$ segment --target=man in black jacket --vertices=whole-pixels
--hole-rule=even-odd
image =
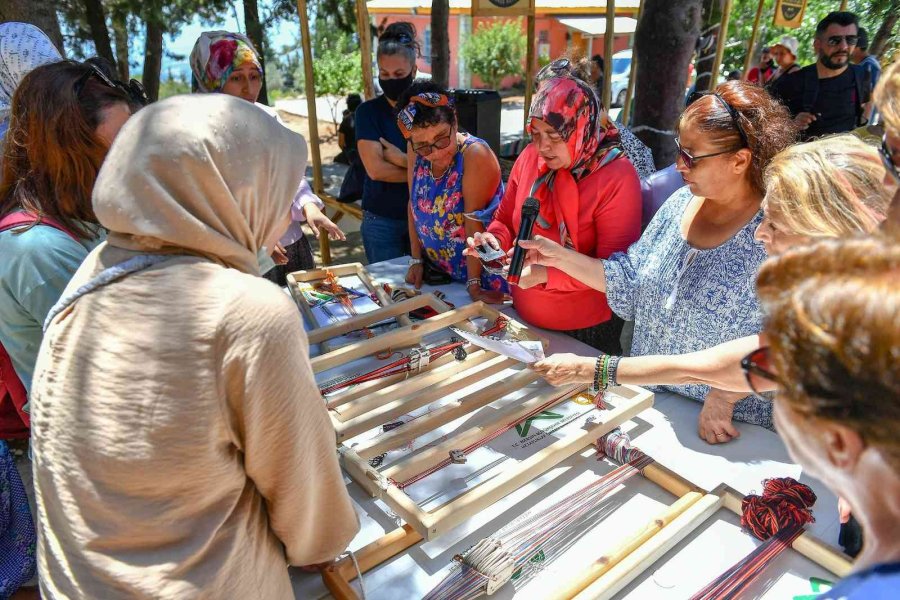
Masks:
[[[817,26],[814,45],[818,58],[817,62],[794,73],[783,75],[771,89],[772,94],[783,101],[794,116],[797,124],[802,130],[801,137],[805,140],[828,134],[848,132],[863,124],[863,109],[869,98],[870,85],[863,70],[850,63],[850,56],[858,41],[858,20],[855,14],[847,12],[831,12]]]

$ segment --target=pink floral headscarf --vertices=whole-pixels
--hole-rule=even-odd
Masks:
[[[190,63],[192,74],[192,91],[205,93],[220,92],[234,69],[248,62],[252,64],[262,73],[262,68],[258,53],[250,40],[243,34],[224,31],[203,32],[195,44],[190,56]]]

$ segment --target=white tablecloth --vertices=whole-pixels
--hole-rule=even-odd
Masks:
[[[765,478],[791,476],[812,487],[818,497],[815,509],[816,522],[808,528],[827,542],[836,544],[839,527],[836,497],[819,482],[809,478],[790,459],[778,435],[760,427],[737,423],[742,436],[729,444],[710,446],[697,436],[697,420],[702,404],[671,393],[656,393],[654,407],[629,424],[632,441],[659,462],[706,490],[725,483],[745,494],[760,492]],[[492,533],[538,503],[546,503],[563,496],[608,471],[606,466],[587,454],[574,456],[497,504],[436,540],[417,545],[363,576],[369,600],[418,599],[444,577],[453,556]],[[740,530],[738,517],[724,508],[624,589],[617,598],[686,599],[748,553],[759,542]],[[514,596],[509,585],[496,594],[495,598],[543,598],[546,590],[574,578],[580,568],[652,518],[675,499],[669,493],[638,476],[606,499],[612,512]],[[792,598],[826,590],[812,578],[834,579],[829,573],[790,550],[777,560],[748,593],[747,597]],[[348,487],[361,521],[361,529],[350,548],[358,549],[398,526],[380,504],[348,478]],[[318,598],[328,594],[318,575],[292,570],[295,598]],[[402,286],[408,259],[398,259],[368,266],[368,270],[376,280]],[[590,355],[596,351],[562,334],[544,331],[550,342],[550,352],[571,352]],[[439,287],[459,307],[470,300],[461,284]],[[509,305],[502,310],[516,316]]]

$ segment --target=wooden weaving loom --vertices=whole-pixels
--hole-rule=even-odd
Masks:
[[[594,413],[597,418],[582,429],[558,439],[536,453],[430,511],[423,510],[403,489],[437,470],[465,460],[465,455],[535,414],[561,404],[583,394],[587,386],[548,387],[524,400],[507,403],[473,428],[453,432],[379,470],[369,462],[389,451],[405,447],[409,442],[476,411],[541,379],[536,373],[524,368],[496,383],[471,389],[467,388],[522,363],[467,344],[464,361],[449,354],[420,366],[413,375],[403,374],[368,382],[325,397],[335,427],[343,469],[369,494],[384,501],[407,524],[354,553],[361,573],[369,570],[420,541],[435,539],[592,444],[595,440],[652,405],[653,394],[635,386],[619,386],[609,391],[617,395],[616,405]],[[335,350],[312,360],[314,372],[320,373],[382,351],[419,345],[424,337],[452,326],[469,331],[476,329],[471,319],[481,317],[494,322],[504,319],[507,333],[518,339],[540,340],[528,329],[480,302]],[[325,584],[337,599],[350,599],[358,597],[349,582],[356,577],[356,566],[347,558],[323,570]],[[464,395],[406,423],[349,447],[346,441],[463,390]]]

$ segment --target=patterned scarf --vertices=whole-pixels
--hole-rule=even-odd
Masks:
[[[554,128],[566,143],[572,162],[567,170],[551,170],[538,155],[538,174],[532,186],[530,195],[550,200],[542,203],[539,221],[545,227],[555,225],[559,228],[560,243],[578,249],[577,230],[577,217],[580,198],[577,183],[611,162],[625,156],[618,131],[603,108],[593,88],[575,75],[568,59],[558,59],[543,68],[536,77],[538,88],[531,105],[527,130],[531,135],[532,122],[538,118]],[[546,186],[546,193],[537,194],[542,186]]]
[[[411,97],[409,102],[404,108],[399,111],[397,119],[399,129],[406,139],[410,138],[418,105],[434,108],[441,106],[446,106],[452,109],[454,106],[454,100],[450,97],[446,95],[432,92],[424,92]]]
[[[242,34],[223,31],[203,32],[195,44],[190,56],[190,63],[192,74],[192,91],[204,93],[220,92],[234,69],[248,62],[254,65],[262,75],[262,68],[258,53],[249,38]]]
[[[12,96],[22,79],[32,70],[45,64],[61,61],[63,57],[44,32],[31,24],[16,22],[0,23],[0,122],[8,118]]]

